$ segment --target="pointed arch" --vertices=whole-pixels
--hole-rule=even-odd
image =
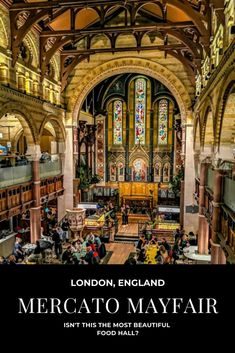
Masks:
[[[192,113],[191,107],[192,105],[190,96],[184,85],[175,74],[165,67],[157,63],[150,60],[131,57],[126,57],[128,58],[113,59],[92,69],[81,81],[79,85],[71,92],[70,98],[68,104],[68,108],[72,115],[72,121],[76,126],[78,121],[79,112],[86,97],[95,86],[106,78],[122,73],[138,73],[152,77],[164,84],[171,92],[177,101],[181,114],[182,122],[186,123],[188,119],[191,123]]]

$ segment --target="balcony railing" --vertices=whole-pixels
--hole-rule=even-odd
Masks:
[[[225,179],[224,177],[224,194],[223,198],[224,204],[234,212],[235,212],[235,180],[229,179],[231,178],[226,177]]]
[[[56,176],[61,174],[62,172],[61,160],[57,160],[53,161],[46,161],[42,163],[40,163],[40,178],[43,179],[49,177],[51,177]]]
[[[28,165],[24,165],[12,167],[8,167],[0,168],[0,189],[10,186],[18,184],[21,184],[29,181],[32,180],[32,170],[31,163],[26,164]]]
[[[206,186],[212,191],[213,191],[214,185],[214,170],[211,169],[213,168],[208,168],[207,177]]]

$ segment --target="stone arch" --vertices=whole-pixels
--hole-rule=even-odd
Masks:
[[[198,114],[200,121],[199,120],[200,126],[200,139],[201,147],[204,148],[204,144],[206,141],[208,136],[210,135],[207,135],[208,131],[211,136],[211,132],[213,136],[213,146],[214,144],[214,126],[215,126],[214,122],[215,112],[212,100],[210,96],[207,96],[207,97],[202,106],[200,109],[200,115]],[[210,128],[213,131],[209,131]]]
[[[4,115],[8,113],[15,114],[15,115],[20,122],[22,126],[28,145],[37,145],[39,141],[38,136],[38,132],[32,116],[31,114],[21,103],[17,102],[10,102],[3,104],[0,108],[0,118],[4,116]]]
[[[9,47],[9,43],[6,27],[2,18],[0,16],[0,46],[4,48],[8,48]]]
[[[201,146],[204,148],[209,145],[212,147],[214,146],[214,139],[215,141],[214,134],[214,120],[213,113],[211,107],[212,106],[207,106],[203,119],[201,135]]]
[[[35,40],[36,40],[35,36],[33,36],[33,34],[29,32],[25,37],[23,41],[25,42],[28,47],[29,50],[32,57],[32,61],[31,63],[35,68],[39,66],[39,56],[38,49],[37,49]]]
[[[176,75],[164,66],[150,60],[132,57],[127,58],[113,59],[91,70],[81,81],[78,87],[74,89],[68,105],[68,108],[72,114],[72,120],[74,125],[77,125],[77,121],[81,107],[88,93],[99,83],[106,78],[123,73],[138,73],[152,77],[164,84],[171,92],[177,101],[181,114],[182,122],[186,123],[187,119],[191,118],[192,114],[191,105],[192,104],[191,99],[184,85]]]
[[[235,86],[235,65],[233,65],[227,73],[226,77],[224,79],[221,83],[221,88],[218,96],[219,100],[216,111],[216,117],[217,117],[215,129],[215,144],[219,151],[223,121],[226,105],[227,102],[230,94],[234,88]]]
[[[54,129],[56,136],[57,143],[58,142],[65,142],[66,134],[65,129],[63,124],[56,116],[52,115],[47,115],[44,119],[40,127],[39,134],[39,138],[41,138],[43,131],[47,123],[50,122],[52,125]]]
[[[136,145],[136,147],[131,153],[129,159],[129,166],[131,167],[136,159],[140,159],[144,161],[147,166],[149,163],[149,156],[147,152],[142,148]]]
[[[24,132],[23,128],[21,127],[17,132],[13,138],[12,141],[12,146],[15,151],[16,147],[16,146],[20,138]]]
[[[162,173],[163,163],[162,158],[158,155],[156,155],[153,162],[154,170],[154,181],[156,182],[160,182],[162,177]]]
[[[57,55],[59,54],[55,54],[52,58],[50,62],[52,64],[54,71],[55,74],[54,79],[59,81],[60,79],[60,68],[58,59]]]
[[[201,116],[197,115],[195,120],[194,127],[194,150],[195,152],[199,152],[201,147],[201,126],[200,117]]]

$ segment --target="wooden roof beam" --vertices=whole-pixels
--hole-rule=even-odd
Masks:
[[[54,37],[64,35],[62,36],[67,36],[82,35],[91,34],[114,33],[128,33],[142,31],[154,31],[162,29],[169,29],[184,28],[195,27],[193,23],[191,22],[182,22],[173,24],[164,23],[160,23],[155,25],[141,26],[135,26],[137,25],[129,26],[124,26],[110,27],[98,28],[100,27],[94,28],[88,28],[80,30],[69,30],[47,31],[42,31],[40,35],[42,36],[40,37]]]

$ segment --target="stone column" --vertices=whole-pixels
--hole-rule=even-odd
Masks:
[[[211,264],[219,264],[219,259],[220,245],[213,242],[212,238],[210,241],[211,245]]]
[[[212,232],[211,247],[211,251],[212,257],[211,262],[214,264],[219,264],[219,249],[217,249],[218,245],[220,249],[220,247],[217,234],[220,230],[221,223],[220,214],[220,210],[222,198],[222,185],[224,173],[225,172],[219,169],[215,169],[214,172],[214,182],[213,195],[213,199],[212,206],[213,204],[212,225]],[[216,249],[212,249],[215,248],[216,246]]]
[[[180,224],[183,229],[184,226],[184,193],[185,187],[183,179],[180,184]]]
[[[149,180],[150,182],[154,182],[154,175],[153,158],[153,124],[154,114],[152,108],[150,111],[150,140],[149,157]]]
[[[220,246],[219,253],[219,264],[222,265],[226,265],[226,257],[224,252],[222,248]]]
[[[65,208],[68,209],[66,208],[72,209],[73,207],[73,183],[74,173],[73,152],[73,126],[71,125],[67,125],[66,128],[66,136],[65,149],[64,170],[64,179],[65,199]]]
[[[184,227],[186,232],[193,231],[195,234],[198,230],[198,214],[194,214],[186,213],[186,207],[194,205],[194,195],[193,197],[195,186],[195,174],[194,161],[193,142],[194,138],[193,131],[193,124],[187,122],[182,128],[182,157],[186,159],[184,164],[185,166],[184,189]]]
[[[39,144],[35,146],[28,146],[27,154],[29,154],[30,155],[29,160],[31,160],[32,166],[32,170],[33,192],[33,196],[34,204],[32,208],[30,210],[30,241],[31,243],[35,243],[39,238],[40,240],[41,232],[41,206],[40,183],[40,173],[39,160],[41,153]]]
[[[30,242],[32,243],[36,243],[37,240],[40,239],[41,233],[41,206],[37,206],[39,207],[34,207],[30,209]]]
[[[18,77],[18,89],[23,92],[25,91],[25,76],[23,74],[19,74]]]
[[[65,195],[60,195],[62,196],[58,196],[57,200],[58,216],[58,221],[59,221],[64,217],[66,213],[65,204]],[[58,144],[58,148],[59,156],[61,163],[61,172],[63,176],[65,172],[65,153],[59,153],[62,151],[64,152],[64,144],[63,142],[59,142]],[[63,183],[64,185],[64,182]]]
[[[198,242],[198,248],[199,254],[207,254],[208,252],[208,226],[206,218],[204,214],[205,200],[205,189],[207,173],[208,168],[209,164],[208,162],[202,162],[200,168],[200,176],[199,197],[199,221]]]

